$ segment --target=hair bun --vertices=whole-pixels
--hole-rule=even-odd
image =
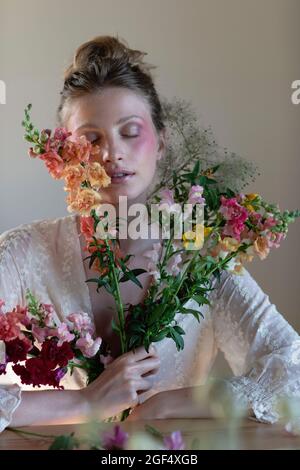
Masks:
[[[96,36],[96,37],[82,44],[76,51],[73,58],[73,62],[67,69],[64,74],[64,80],[66,80],[75,72],[80,71],[84,71],[97,64],[98,66],[108,61],[113,62],[117,62],[127,64],[133,67],[139,67],[142,72],[149,74],[151,69],[156,68],[154,65],[144,62],[143,57],[148,53],[129,48],[125,40],[121,40],[117,37],[107,36]]]

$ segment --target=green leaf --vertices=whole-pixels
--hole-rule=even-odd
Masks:
[[[130,351],[133,347],[137,347],[138,343],[139,343],[140,337],[136,335],[135,335],[131,336],[131,337],[129,341],[129,347]]]
[[[113,318],[111,325],[112,325],[112,329],[113,331],[118,333],[120,332],[120,328],[116,323],[114,319]]]
[[[184,341],[181,335],[172,327],[170,327],[169,330],[169,332],[167,336],[168,337],[172,338],[175,342],[177,350],[179,351],[184,349]]]
[[[163,434],[159,431],[153,427],[147,424],[145,426],[145,431],[156,437],[161,438],[163,438]]]
[[[189,308],[182,307],[180,310],[181,313],[186,314],[191,314],[196,318],[199,323],[200,321],[199,316],[203,316],[201,317],[204,318],[203,314],[197,310]]]
[[[123,277],[118,281],[121,282],[125,282],[129,280],[130,280],[135,283],[135,284],[141,288],[143,288],[142,284],[140,282],[136,277],[136,275],[139,275],[147,271],[143,269],[132,269],[134,270],[129,270],[125,272]]]
[[[98,283],[99,279],[97,278],[91,278],[89,279],[88,279],[84,282],[94,282]]]
[[[162,340],[166,337],[168,333],[168,329],[166,329],[160,332],[155,336],[150,339],[154,342],[158,342]]]
[[[51,445],[48,450],[71,450],[75,448],[79,448],[80,442],[78,439],[74,437],[74,433],[69,434],[71,435],[61,435],[56,438],[55,439]]]
[[[178,325],[176,325],[173,327],[175,331],[177,331],[180,335],[184,335],[186,334],[184,330]]]
[[[199,305],[207,304],[209,305],[210,303],[208,299],[203,296],[198,294],[194,294],[192,297],[192,299],[193,299],[197,302],[198,302]]]

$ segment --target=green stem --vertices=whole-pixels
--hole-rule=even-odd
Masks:
[[[56,435],[48,435],[32,432],[21,430],[17,428],[12,427],[8,427],[5,429],[13,432],[17,434],[22,434],[36,437],[49,438],[55,438],[58,436]]]
[[[114,286],[114,295],[117,306],[117,311],[118,315],[120,332],[121,349],[123,355],[126,351],[126,343],[125,324],[125,320],[124,309],[122,301],[121,296],[118,279],[116,269],[111,250],[106,240],[105,239],[106,246],[109,252],[111,263],[112,271],[112,275]]]

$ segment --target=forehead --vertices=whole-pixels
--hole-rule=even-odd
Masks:
[[[120,118],[135,115],[139,116],[145,121],[152,121],[150,109],[149,105],[143,97],[132,91],[127,89],[117,88],[110,87],[101,91],[100,93],[92,93],[79,97],[70,103],[68,124],[68,128],[73,132],[81,126],[89,123],[100,127],[104,126],[115,125]]]

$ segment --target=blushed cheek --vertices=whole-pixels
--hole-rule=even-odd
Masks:
[[[137,160],[149,161],[151,158],[155,159],[156,145],[156,139],[152,132],[144,132],[143,135],[138,138],[133,144],[133,148],[134,156],[135,154]]]

